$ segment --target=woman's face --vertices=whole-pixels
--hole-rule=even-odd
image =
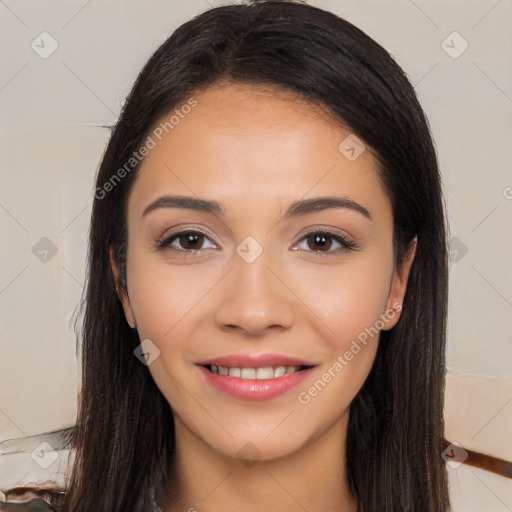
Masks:
[[[398,320],[410,262],[406,262],[400,274],[393,272],[393,222],[391,204],[378,179],[376,158],[353,139],[350,131],[339,127],[297,97],[252,86],[231,84],[210,88],[194,96],[197,106],[180,110],[179,121],[150,135],[156,144],[143,161],[128,201],[127,295],[120,294],[128,323],[137,329],[145,350],[150,356],[148,369],[172,408],[175,420],[177,445],[181,439],[196,439],[226,456],[269,459],[296,452],[322,436],[346,432],[349,406],[370,371],[378,345],[378,329],[391,329]]]

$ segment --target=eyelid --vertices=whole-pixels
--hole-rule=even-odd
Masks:
[[[202,234],[212,239],[212,242],[216,237],[208,229],[202,226],[187,225],[185,226],[181,225],[177,225],[167,229],[158,237],[157,241],[164,240],[176,235],[189,232],[197,232]],[[214,243],[218,244],[217,242]]]
[[[353,237],[345,231],[338,228],[327,226],[323,226],[314,226],[310,228],[306,228],[305,232],[301,234],[300,241],[304,237],[309,235],[313,233],[323,233],[331,235],[340,237],[350,242],[354,243]]]

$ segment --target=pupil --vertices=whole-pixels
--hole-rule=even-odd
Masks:
[[[202,235],[194,233],[188,233],[190,234],[182,235],[180,242],[185,249],[197,249],[197,246],[198,239],[202,237]]]
[[[322,248],[330,248],[331,244],[331,243],[326,242],[326,239],[331,237],[321,234],[315,234],[310,237],[310,241],[311,239],[315,245],[319,245]]]

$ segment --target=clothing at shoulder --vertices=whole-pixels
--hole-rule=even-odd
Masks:
[[[52,490],[37,488],[23,488],[4,495],[0,490],[0,512],[66,512],[63,507],[64,498],[66,493],[62,491],[57,492]],[[162,512],[159,506],[154,502],[151,512]]]
[[[11,490],[5,494],[0,492],[0,512],[65,512],[62,508],[65,492],[57,491],[42,488],[26,487]]]

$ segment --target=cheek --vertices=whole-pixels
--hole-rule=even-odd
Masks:
[[[197,266],[191,265],[174,266],[166,264],[163,260],[134,249],[128,256],[127,268],[129,297],[137,322],[137,327],[141,336],[158,339],[164,338],[183,317],[184,320],[187,314],[200,300],[207,290],[211,288],[215,282],[211,272],[199,271]]]
[[[155,382],[169,403],[178,406],[186,402],[188,394],[183,383],[188,382],[190,368],[183,364],[190,357],[190,341],[198,324],[198,318],[201,314],[202,299],[216,282],[211,273],[205,273],[192,270],[192,266],[173,268],[147,255],[137,254],[135,250],[128,259],[127,271],[128,275],[128,289],[130,300],[137,323],[140,340],[149,339],[159,348],[160,354],[148,368]]]
[[[313,417],[322,418],[325,425],[335,421],[340,412],[348,410],[350,404],[363,385],[372,367],[378,347],[381,324],[380,317],[386,304],[390,283],[390,268],[386,265],[378,265],[372,264],[338,268],[336,274],[304,281],[302,293],[308,294],[314,307],[314,311],[330,329],[323,328],[323,340],[326,358],[316,380],[298,391],[297,400],[305,412]],[[323,293],[317,286],[323,282]]]
[[[358,335],[366,329],[375,325],[384,310],[389,292],[392,265],[390,261],[380,261],[371,255],[354,255],[353,259],[345,265],[319,265],[313,270],[298,272],[294,272],[293,287],[298,297],[303,297],[306,304],[320,322],[324,343],[331,345],[331,350],[344,351]]]

